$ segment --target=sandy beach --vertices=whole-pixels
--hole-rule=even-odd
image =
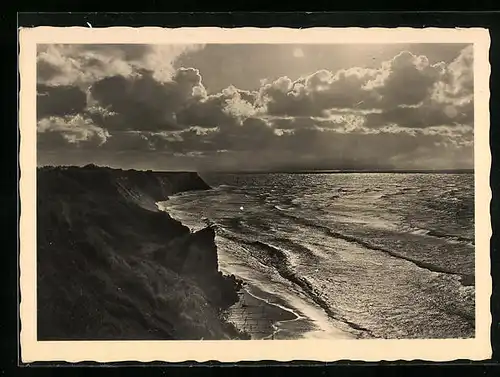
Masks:
[[[253,286],[247,285],[239,292],[240,299],[237,303],[230,307],[226,313],[228,321],[232,323],[240,330],[245,332],[251,336],[251,339],[286,339],[297,338],[297,334],[303,334],[309,331],[313,328],[312,322],[294,309],[289,308],[283,305],[278,298]]]

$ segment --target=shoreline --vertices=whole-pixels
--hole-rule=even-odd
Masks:
[[[272,292],[272,283],[270,287],[265,281],[256,282],[252,273],[245,268],[235,265],[230,256],[225,253],[224,249],[219,242],[218,237],[222,237],[219,232],[218,225],[210,222],[194,222],[187,220],[174,208],[170,207],[171,203],[164,201],[160,204],[161,210],[166,212],[189,228],[192,234],[207,227],[215,228],[219,271],[226,276],[234,276],[244,284],[241,290],[237,293],[239,297],[238,301],[222,312],[221,319],[253,339],[288,339],[293,340],[307,338],[330,339],[352,339],[358,336],[351,331],[357,331],[349,325],[329,316],[324,307],[318,307],[310,296],[311,302],[306,302],[299,298],[300,305],[294,304],[280,294]],[[244,323],[249,309],[252,313],[250,322]],[[281,310],[286,314],[276,315]],[[246,305],[245,310],[241,309],[242,304]],[[289,316],[292,312],[291,318],[286,318],[282,316]]]
[[[278,303],[274,302],[272,294],[262,291],[255,287],[245,283],[245,285],[238,294],[240,298],[237,302],[225,311],[225,320],[233,325],[239,330],[248,334],[252,340],[287,339],[299,339],[303,335],[312,330],[314,326],[310,320],[293,309],[284,306]]]

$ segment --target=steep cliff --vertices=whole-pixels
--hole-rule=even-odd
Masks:
[[[244,336],[220,318],[219,312],[236,301],[239,282],[232,277],[223,276],[218,270],[217,253],[213,229],[207,228],[195,233],[157,208],[156,202],[180,191],[209,189],[208,185],[194,172],[160,172],[125,170],[88,166],[84,167],[46,167],[38,169],[37,186],[37,252],[38,340],[90,339],[224,339]]]

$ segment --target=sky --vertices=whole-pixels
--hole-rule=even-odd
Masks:
[[[473,168],[474,107],[473,102],[473,46],[461,44],[312,44],[308,45],[278,44],[143,45],[74,44],[70,45],[37,45],[37,156],[39,165],[83,165],[91,163],[129,169],[223,171],[342,169],[440,169]]]

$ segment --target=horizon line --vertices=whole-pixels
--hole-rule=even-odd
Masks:
[[[36,168],[83,168],[87,167],[102,168],[121,170],[150,171],[155,172],[193,172],[209,174],[276,174],[280,173],[291,174],[323,174],[362,173],[438,173],[442,174],[449,173],[473,173],[475,169],[473,168],[460,168],[438,169],[300,169],[296,169],[246,170],[215,170],[193,169],[189,170],[185,169],[173,170],[166,170],[130,168],[115,167],[107,165],[99,165],[91,163],[90,164],[80,165],[41,165]]]

